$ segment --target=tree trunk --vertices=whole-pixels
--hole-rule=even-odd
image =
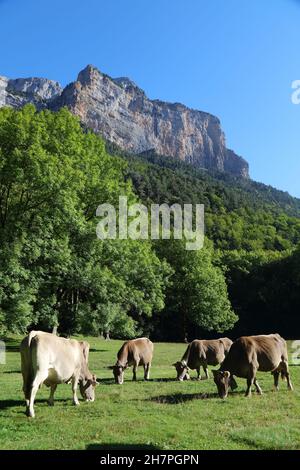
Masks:
[[[188,343],[187,332],[187,312],[185,307],[183,308],[182,323],[182,331],[183,341],[186,343]]]

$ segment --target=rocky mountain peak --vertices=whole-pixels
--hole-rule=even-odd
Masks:
[[[57,82],[41,78],[32,78],[11,80],[0,76],[0,106],[8,106],[19,107],[29,102],[35,104],[39,109],[46,108],[57,110],[64,106],[80,118],[83,124],[113,143],[126,150],[136,154],[154,150],[157,154],[177,158],[188,162],[197,167],[228,172],[236,176],[249,178],[249,169],[248,164],[245,160],[226,148],[225,137],[218,118],[206,112],[191,109],[180,103],[169,103],[158,100],[149,100],[145,94],[133,81],[126,77],[112,78],[102,73],[92,65],[88,65],[78,74],[77,81],[67,85],[63,90]]]

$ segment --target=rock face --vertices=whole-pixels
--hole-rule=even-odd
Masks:
[[[39,109],[47,108],[52,100],[61,94],[63,90],[61,86],[56,82],[42,78],[27,78],[23,79],[21,78],[13,80],[2,76],[0,76],[0,106],[9,106],[18,108],[23,106],[28,103],[32,103]]]
[[[94,67],[89,65],[79,73],[77,80],[62,89],[58,83],[49,80],[37,78],[10,80],[0,76],[0,107],[5,105],[19,107],[29,102],[34,103],[39,109],[46,108],[57,110],[63,106],[68,107],[85,125],[120,147],[136,154],[151,150],[160,155],[171,156],[188,162],[195,166],[227,172],[236,176],[249,177],[249,171],[248,164],[245,160],[226,148],[225,137],[217,117],[207,113],[191,109],[179,103],[168,103],[157,100],[149,100],[143,91],[133,82],[125,77],[113,79],[102,73]]]

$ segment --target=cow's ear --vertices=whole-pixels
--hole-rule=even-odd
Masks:
[[[229,371],[225,371],[224,373],[224,377],[229,378],[230,376],[230,372]]]
[[[107,366],[107,369],[112,370],[114,369],[114,366]]]
[[[96,375],[94,374],[92,374],[92,386],[95,387],[98,385],[100,384],[97,382],[97,380]]]
[[[171,365],[175,367],[177,366],[177,362],[176,362]]]

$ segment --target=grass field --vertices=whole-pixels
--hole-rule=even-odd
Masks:
[[[105,367],[114,363],[117,352],[122,342],[87,338],[91,345],[90,368],[102,380],[96,391],[96,401],[92,403],[81,402],[81,407],[72,406],[71,385],[61,385],[57,387],[55,407],[48,407],[46,400],[50,391],[45,387],[38,391],[35,409],[36,419],[26,418],[20,370],[19,339],[15,338],[7,341],[7,365],[0,365],[0,449],[9,449],[165,449],[300,449],[300,366],[291,366],[290,370],[295,392],[287,392],[286,383],[281,381],[279,392],[272,392],[273,377],[267,373],[260,373],[258,377],[264,392],[263,396],[244,397],[245,380],[237,379],[239,388],[224,401],[216,397],[216,390],[213,380],[181,382],[174,381],[176,371],[170,365],[181,357],[187,345],[160,343],[155,344],[154,360],[151,373],[151,382],[142,382],[143,370],[139,369],[137,383],[131,382],[132,372],[128,369],[123,386],[114,385],[111,371]]]

